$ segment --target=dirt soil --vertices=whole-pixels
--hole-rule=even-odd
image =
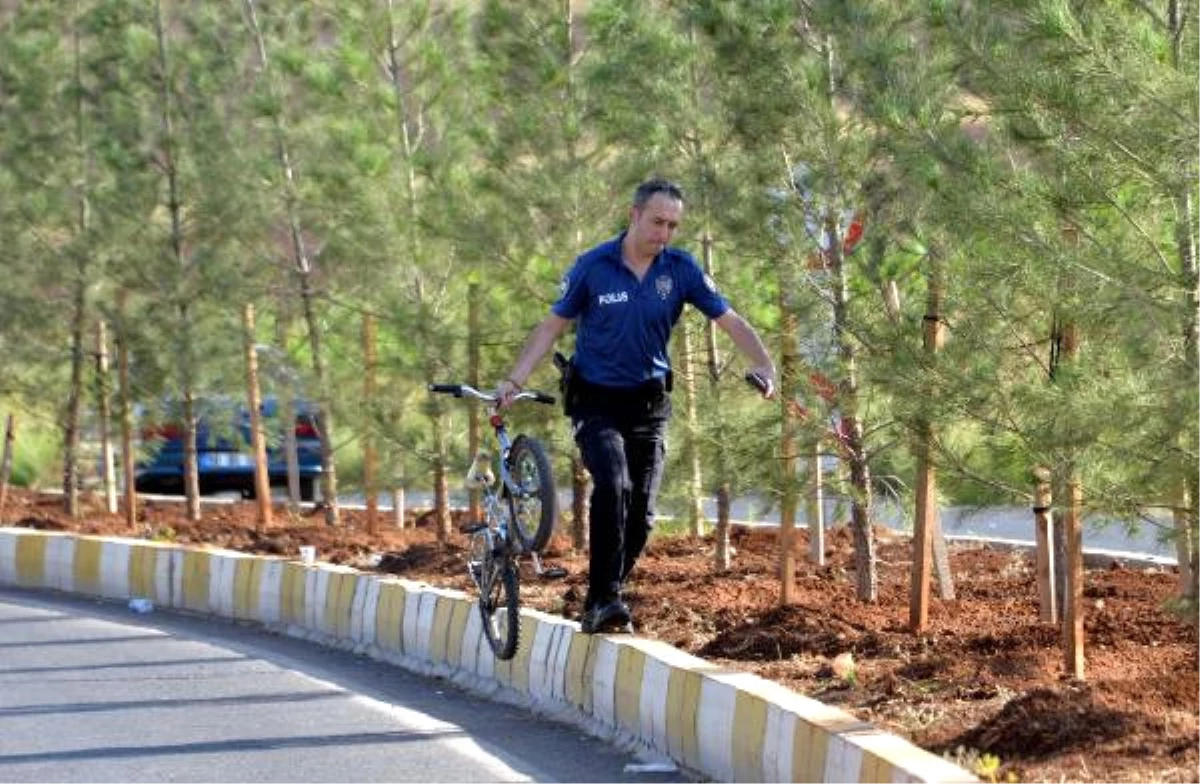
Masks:
[[[827,537],[827,565],[818,568],[806,563],[804,533],[797,546],[796,603],[780,607],[775,531],[734,527],[732,569],[715,573],[713,539],[655,535],[634,574],[627,596],[639,635],[655,638],[710,661],[761,675],[904,737],[993,781],[1050,781],[1198,782],[1198,644],[1194,610],[1189,622],[1166,609],[1179,581],[1175,570],[1114,563],[1087,571],[1085,582],[1086,679],[1079,682],[1065,675],[1060,628],[1040,621],[1031,555],[979,545],[951,546],[955,601],[932,600],[929,631],[917,637],[908,631],[910,547],[906,539],[878,529],[879,601],[870,605],[855,599],[852,540],[847,529],[835,526]],[[80,523],[65,517],[60,497],[15,490],[2,511],[5,524],[50,530],[163,539],[294,558],[301,543],[315,545],[319,559],[469,591],[464,561],[465,537],[455,530],[447,544],[439,544],[429,515],[411,517],[403,530],[385,512],[377,535],[367,535],[364,512],[344,509],[341,527],[328,527],[319,512],[291,513],[276,505],[272,529],[256,533],[254,503],[205,504],[200,524],[186,521],[181,503],[146,502],[132,528],[89,497]],[[567,578],[547,583],[523,572],[522,601],[527,606],[577,619],[586,587],[587,554],[573,553],[557,535],[548,552],[548,562],[566,568]]]

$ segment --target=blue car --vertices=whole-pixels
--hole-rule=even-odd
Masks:
[[[244,403],[239,404],[230,398],[201,397],[194,404],[197,419],[196,438],[198,475],[201,495],[234,490],[249,499],[255,496],[254,460],[250,445],[250,415]],[[184,429],[178,418],[179,403],[165,404],[161,418],[142,431],[143,451],[147,456],[136,465],[135,487],[138,492],[169,494],[184,494]],[[315,407],[310,403],[298,400],[294,405],[295,419],[292,425],[296,436],[301,500],[313,501],[316,485],[322,472],[319,435]],[[278,402],[273,398],[265,398],[261,407],[267,442],[268,471],[271,485],[287,486],[287,465]]]

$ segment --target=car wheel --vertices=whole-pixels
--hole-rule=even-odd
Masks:
[[[313,501],[315,497],[315,478],[302,478],[299,483],[300,491],[300,500],[307,502]]]

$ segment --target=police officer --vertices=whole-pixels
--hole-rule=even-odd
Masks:
[[[774,395],[775,367],[755,329],[727,303],[690,254],[668,246],[683,216],[683,194],[677,184],[654,178],[636,188],[626,231],[580,255],[562,281],[560,297],[544,320],[534,328],[510,374],[496,386],[502,405],[506,407],[572,320],[578,322],[567,409],[582,458],[593,479],[590,513],[589,585],[581,623],[584,633],[632,629],[630,610],[621,597],[621,589],[647,541],[655,515],[655,503],[662,476],[666,432],[671,410],[668,340],[686,302],[692,304],[725,331],[751,362],[750,370],[761,378],[764,398]]]

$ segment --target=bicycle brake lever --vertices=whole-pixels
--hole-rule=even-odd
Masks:
[[[769,384],[767,380],[758,374],[752,371],[748,371],[744,376],[744,380],[756,389],[762,394],[766,394],[769,389]]]

